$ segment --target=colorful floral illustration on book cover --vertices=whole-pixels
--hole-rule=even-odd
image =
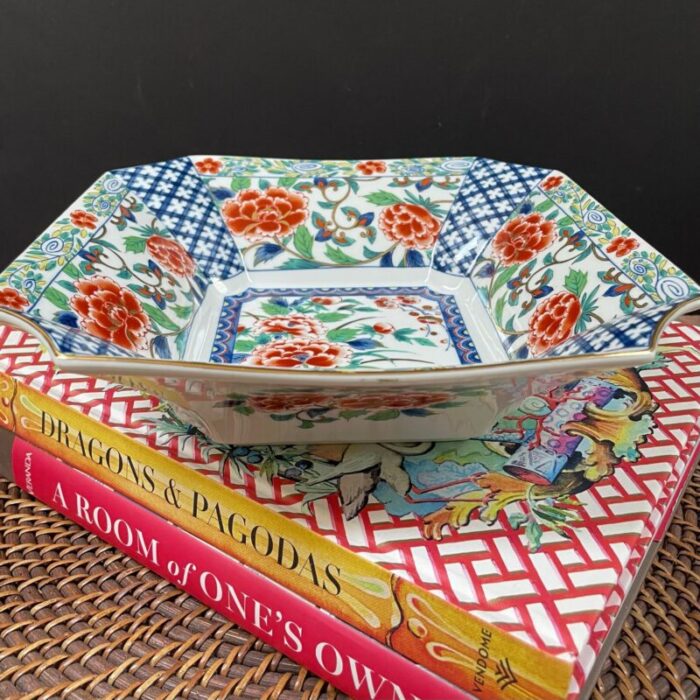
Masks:
[[[563,536],[580,520],[576,495],[640,458],[639,447],[646,442],[654,427],[653,414],[658,407],[642,375],[643,370],[666,362],[662,355],[654,364],[638,369],[617,370],[564,385],[544,394],[532,395],[504,413],[489,433],[465,441],[307,446],[228,446],[208,440],[199,430],[180,421],[167,408],[157,423],[160,432],[199,439],[205,458],[218,457],[222,469],[234,469],[292,480],[307,504],[337,494],[346,518],[354,518],[372,497],[383,504],[391,516],[415,515],[421,519],[424,537],[438,540],[451,530],[468,527],[473,518],[492,526],[504,512],[510,527],[523,531],[533,552],[540,548],[543,531],[551,530]]]

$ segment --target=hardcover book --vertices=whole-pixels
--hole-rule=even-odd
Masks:
[[[199,600],[319,675],[332,681],[336,687],[358,700],[424,700],[431,698],[459,700],[467,695],[461,690],[382,645],[225,554],[48,453],[0,429],[0,472],[32,495],[116,547]]]
[[[55,370],[37,342],[17,330],[0,327],[0,424],[326,611],[401,656],[419,664],[474,697],[543,700],[581,697],[617,615],[693,464],[700,407],[700,333],[692,327],[675,323],[664,337],[658,360],[647,366],[590,377],[529,398],[505,412],[489,432],[461,442],[359,445],[240,447],[214,443],[145,392]]]

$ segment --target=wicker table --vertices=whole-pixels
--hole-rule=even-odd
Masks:
[[[54,511],[22,493],[15,485],[0,479],[0,698],[141,698],[145,700],[185,698],[197,699],[235,697],[289,700],[342,697],[334,689],[299,666]],[[621,634],[601,672],[592,697],[596,700],[647,698],[692,700],[699,697],[700,675],[700,555],[698,551],[700,499],[700,472],[696,470],[665,539],[622,628]]]

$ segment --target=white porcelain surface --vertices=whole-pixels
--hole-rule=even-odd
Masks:
[[[0,275],[0,319],[43,337],[62,369],[108,377],[159,395],[217,440],[238,443],[433,440],[459,439],[488,431],[500,411],[514,401],[584,375],[652,360],[659,331],[673,317],[698,307],[698,286],[562,173],[477,158],[307,162],[210,156],[198,156],[106,173]]]

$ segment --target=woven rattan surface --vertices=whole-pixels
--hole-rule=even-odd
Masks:
[[[16,486],[0,481],[0,698],[221,698],[228,697],[296,699],[341,697],[333,688],[250,635],[44,505],[24,495]],[[602,671],[593,696],[597,700],[616,700],[624,698],[696,699],[700,694],[700,614],[697,601],[700,591],[699,523],[700,473],[696,472],[673,520],[670,530],[624,625],[622,633]]]

